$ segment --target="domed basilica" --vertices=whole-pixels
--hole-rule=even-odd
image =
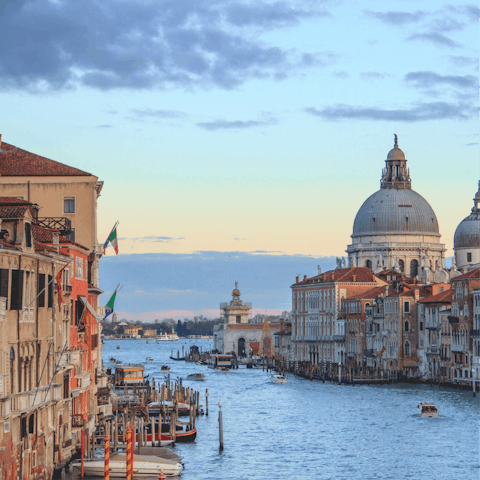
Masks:
[[[475,205],[471,215],[460,224],[455,235],[455,245],[456,261],[450,270],[445,267],[445,245],[440,242],[441,237],[435,212],[425,199],[411,188],[411,178],[404,153],[398,146],[397,134],[395,137],[394,148],[388,153],[380,184],[380,189],[368,198],[360,208],[354,220],[352,242],[347,248],[349,266],[369,267],[376,273],[383,270],[392,269],[403,273],[424,283],[445,282],[461,273],[459,269],[474,263],[480,264],[480,188],[475,199]]]

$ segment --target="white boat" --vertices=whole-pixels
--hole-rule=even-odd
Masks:
[[[285,383],[287,382],[287,378],[283,375],[277,374],[273,374],[269,376],[272,383]]]
[[[156,361],[151,357],[147,357],[146,360],[147,363],[153,363]]]
[[[142,455],[134,455],[133,475],[138,477],[151,476],[158,478],[162,470],[165,476],[170,477],[176,477],[180,475],[183,468],[182,464],[176,461],[154,456]],[[110,456],[109,467],[110,477],[121,478],[125,478],[126,466],[126,454],[115,454]],[[86,477],[91,476],[104,477],[104,459],[94,460],[84,460],[84,472]],[[81,459],[73,461],[72,466],[79,469],[81,468]]]
[[[419,403],[417,407],[422,417],[437,418],[438,418],[438,410],[435,404],[426,402],[424,403]]]
[[[159,341],[174,341],[179,340],[179,338],[177,334],[172,329],[172,333],[166,333],[166,332],[162,334],[157,336],[156,340]]]
[[[191,374],[187,376],[187,380],[203,381],[205,379],[205,375],[203,373],[197,372],[198,373]]]

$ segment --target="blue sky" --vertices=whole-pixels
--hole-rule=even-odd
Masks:
[[[478,5],[464,2],[349,0],[285,1],[197,0],[193,2],[154,0],[4,0],[0,2],[0,130],[6,142],[91,172],[106,182],[99,204],[99,238],[106,237],[114,221],[118,219],[121,254],[177,254],[180,263],[184,255],[199,252],[275,252],[280,255],[315,257],[342,255],[349,241],[354,217],[364,200],[379,187],[380,173],[396,132],[409,163],[413,188],[427,199],[436,212],[449,256],[455,227],[469,212],[478,177]],[[131,313],[144,311],[140,298],[137,306],[131,303]]]

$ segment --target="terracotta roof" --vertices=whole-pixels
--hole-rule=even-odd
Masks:
[[[47,251],[55,253],[57,253],[55,249],[38,241],[34,239],[33,241],[34,245],[35,252],[42,251]]]
[[[0,206],[0,218],[23,218],[25,214],[25,212],[30,208],[27,206],[13,207],[11,206]]]
[[[9,243],[4,240],[0,240],[0,244],[1,248],[7,248],[16,250],[20,250],[21,249]]]
[[[448,290],[428,297],[420,301],[419,303],[451,303],[452,299],[452,292],[450,289]]]
[[[355,276],[355,282],[375,282],[376,277],[374,275],[371,269],[364,267],[356,267],[354,268],[344,268],[332,270],[307,279],[294,284],[291,286],[299,285],[312,284],[336,282],[345,283],[354,283],[353,277]]]
[[[460,280],[464,279],[475,278],[480,278],[480,268],[478,268],[473,270],[459,276],[452,278],[452,281]]]
[[[347,297],[346,301],[353,300],[357,300],[361,299],[368,300],[373,300],[385,292],[385,290],[384,286],[378,286],[380,287],[375,287],[368,290],[360,294],[356,294],[352,296]]]
[[[0,143],[0,175],[5,176],[91,176],[91,174],[50,159],[41,156],[24,150],[4,142]]]
[[[6,197],[0,196],[0,206],[8,206],[29,205],[33,205],[32,203],[26,200],[16,197]]]

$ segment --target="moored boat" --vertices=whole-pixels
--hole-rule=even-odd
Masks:
[[[438,410],[434,403],[423,402],[425,403],[419,403],[417,407],[422,417],[437,418],[438,416]]]
[[[156,361],[151,357],[147,357],[146,360],[147,363],[153,363]]]
[[[170,367],[165,365],[162,365],[161,370],[159,371],[164,372],[168,372],[170,371]]]
[[[203,381],[205,379],[205,375],[203,373],[197,372],[196,373],[188,375],[187,378],[187,380]]]

